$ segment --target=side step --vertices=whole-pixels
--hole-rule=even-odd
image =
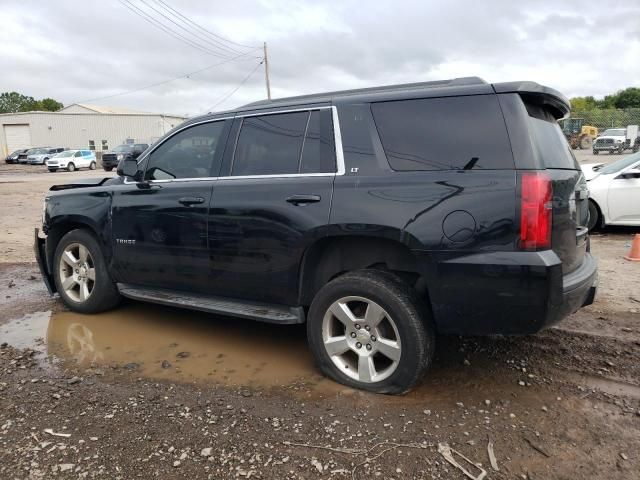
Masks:
[[[117,283],[119,293],[128,298],[153,303],[231,316],[278,324],[299,324],[305,321],[304,311],[302,307],[291,307],[238,300],[222,297],[216,297],[203,294],[125,284]]]

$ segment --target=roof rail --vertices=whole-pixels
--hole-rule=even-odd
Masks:
[[[291,101],[310,100],[318,99],[320,101],[328,100],[334,97],[338,97],[356,95],[371,93],[397,91],[417,89],[434,88],[460,86],[483,85],[488,83],[479,77],[461,77],[452,79],[423,82],[370,87],[357,89],[327,92],[267,100],[256,101],[243,106],[241,108],[265,106],[278,103],[283,103]]]

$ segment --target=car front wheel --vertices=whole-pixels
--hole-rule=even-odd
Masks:
[[[97,313],[114,307],[118,304],[120,297],[116,286],[110,277],[99,245],[95,238],[86,230],[77,229],[69,232],[63,236],[56,248],[54,258],[54,279],[58,293],[63,301],[71,310],[83,313]]]
[[[333,280],[323,287],[315,297],[309,311],[307,331],[310,346],[320,370],[332,379],[349,386],[378,393],[399,394],[410,390],[423,376],[431,361],[434,352],[435,338],[429,311],[413,289],[390,272],[371,270],[361,270],[348,273]]]
[[[73,163],[69,163],[67,166],[67,171],[72,172],[76,170],[75,164]]]

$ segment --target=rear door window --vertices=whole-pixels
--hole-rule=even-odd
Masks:
[[[335,172],[336,168],[335,162],[335,149],[333,139],[333,133],[331,115],[331,111],[327,109],[318,111],[312,111],[308,122],[300,165],[299,173],[324,173]]]
[[[397,171],[426,170],[493,169],[515,169],[509,140],[502,113],[495,95],[470,96],[418,99],[373,103],[371,107],[377,128],[390,166]]]
[[[309,112],[294,112],[296,113],[275,114],[247,117],[243,119],[242,125],[238,139],[232,167],[232,176],[284,174],[293,174],[298,173],[299,164]]]

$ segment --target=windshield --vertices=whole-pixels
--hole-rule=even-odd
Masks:
[[[626,130],[622,129],[606,129],[602,135],[603,136],[626,136]]]
[[[56,157],[70,157],[74,155],[76,151],[72,150],[67,150],[69,151],[64,151],[56,155]]]
[[[113,152],[118,153],[127,153],[131,151],[132,151],[133,147],[130,145],[122,145],[115,147],[113,150]]]
[[[611,163],[605,166],[599,170],[599,173],[604,174],[613,174],[618,172],[632,165],[636,162],[640,161],[640,153],[637,153],[624,158]]]
[[[29,150],[28,154],[33,155],[42,154],[46,154],[47,152],[47,150],[43,148],[35,148],[37,149],[33,149]]]

